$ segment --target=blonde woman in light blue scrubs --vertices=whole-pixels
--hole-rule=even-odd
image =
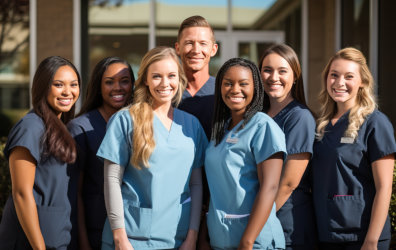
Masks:
[[[263,86],[258,68],[250,61],[239,58],[234,58],[226,62],[221,68],[216,78],[214,122],[211,141],[206,151],[205,168],[211,196],[207,221],[211,247],[215,249],[285,249],[285,239],[281,225],[275,214],[275,198],[278,188],[283,161],[286,154],[286,147],[284,134],[277,124],[267,115],[261,112],[262,108],[264,92]]]
[[[179,103],[186,84],[186,80],[174,49],[166,47],[158,47],[149,51],[143,58],[135,86],[134,101],[131,106],[118,112],[110,119],[105,137],[98,151],[98,155],[104,159],[105,199],[108,218],[105,224],[102,240],[102,249],[195,249],[199,225],[202,200],[202,188],[201,169],[204,159],[204,152],[207,145],[206,136],[198,120],[191,115],[172,106]]]

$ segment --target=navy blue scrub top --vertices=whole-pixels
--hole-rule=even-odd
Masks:
[[[85,221],[90,245],[95,248],[100,248],[103,228],[106,217],[106,211],[104,197],[104,176],[103,161],[96,156],[96,154],[106,132],[106,122],[98,110],[99,109],[94,109],[74,119],[68,123],[68,129],[76,141],[78,154],[77,160],[75,164],[79,170],[83,172],[84,174],[82,195],[85,209]],[[72,182],[78,184],[78,179]],[[73,242],[78,240],[73,237],[72,240]]]
[[[286,241],[286,245],[306,245],[307,249],[315,243],[316,239],[316,228],[313,209],[311,189],[307,173],[307,170],[302,178],[298,187],[293,192],[289,198],[276,214],[281,222],[285,236]],[[314,139],[315,139],[315,121],[311,113],[307,107],[294,100],[290,103],[275,116],[273,118],[285,134],[287,151],[288,155],[303,153],[309,153],[312,155]]]
[[[210,138],[214,106],[215,79],[214,77],[210,76],[206,83],[202,86],[196,94],[192,97],[188,91],[186,90],[183,92],[182,101],[177,108],[191,114],[198,118],[203,128],[208,139]]]
[[[396,147],[392,125],[384,114],[377,110],[366,118],[359,131],[356,140],[343,136],[348,124],[349,111],[345,114],[333,125],[329,123],[326,127],[323,139],[314,143],[314,154],[311,162],[312,168],[313,196],[319,235],[319,240],[323,242],[334,242],[363,241],[367,232],[370,220],[373,201],[376,191],[371,165],[376,160],[396,152]],[[391,235],[389,218],[388,217],[379,240],[391,239]]]
[[[33,195],[36,203],[40,227],[47,248],[61,249],[65,249],[69,243],[70,239],[71,224],[70,219],[71,206],[68,197],[68,187],[70,171],[67,164],[58,160],[51,156],[44,156],[44,147],[42,143],[42,137],[45,130],[45,126],[42,119],[35,112],[31,111],[26,115],[13,127],[9,135],[4,153],[8,160],[12,149],[18,146],[26,148],[37,162],[33,190]],[[0,249],[31,249],[31,248],[17,218],[15,208],[11,195],[5,206],[0,227]]]

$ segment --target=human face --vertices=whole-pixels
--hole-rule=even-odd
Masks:
[[[73,69],[69,66],[60,66],[54,76],[51,85],[47,98],[47,102],[59,118],[60,118],[63,112],[68,112],[76,102],[79,96],[80,91],[78,79],[77,75]]]
[[[114,63],[109,65],[103,74],[101,84],[101,92],[103,100],[103,106],[112,110],[116,111],[124,106],[129,99],[131,95],[132,91],[132,83],[130,74],[127,66],[121,63]]]
[[[267,55],[263,60],[261,72],[262,80],[263,78],[264,90],[271,100],[275,100],[279,102],[287,101],[292,99],[291,90],[293,85],[294,79],[294,74],[288,62],[284,58],[279,55],[275,53],[270,53],[272,54]]]
[[[76,102],[80,93],[80,85],[76,72],[68,65],[59,67],[55,74],[53,79],[51,85],[47,98],[48,103],[59,118],[61,117],[63,112],[68,112],[73,106]]]
[[[356,63],[352,61],[343,59],[335,59],[331,64],[327,78],[327,90],[331,98],[336,102],[339,109],[347,110],[351,108],[355,105],[356,99],[357,94],[360,87],[362,87],[362,82],[360,74],[360,66]]]
[[[224,75],[221,85],[221,92],[222,98],[227,107],[232,111],[233,120],[235,115],[239,116],[243,116],[246,110],[246,108],[251,102],[253,98],[254,92],[254,85],[252,73],[250,69],[242,66],[231,66]],[[237,120],[232,122],[238,122]]]
[[[210,28],[206,27],[188,27],[183,30],[181,34],[180,39],[175,45],[176,52],[180,56],[184,69],[188,72],[195,72],[205,70],[209,73],[209,67],[208,65],[211,57],[215,55],[217,51],[217,44],[214,44],[213,40],[213,36]]]
[[[178,66],[176,62],[173,58],[170,57],[153,63],[148,67],[146,84],[149,88],[150,93],[153,99],[153,108],[155,109],[160,106],[164,105],[171,106],[172,99],[177,92],[179,83],[179,75]]]

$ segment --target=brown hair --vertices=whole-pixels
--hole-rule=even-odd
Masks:
[[[31,92],[32,92],[32,102],[35,113],[42,118],[45,125],[45,131],[42,139],[45,146],[44,154],[47,156],[50,155],[66,163],[71,163],[75,161],[76,157],[76,148],[74,140],[67,130],[65,124],[74,117],[75,103],[68,112],[63,112],[60,119],[57,117],[52,108],[48,103],[47,99],[52,83],[54,77],[59,68],[63,66],[69,66],[77,75],[80,88],[81,88],[81,78],[76,68],[71,62],[64,58],[57,56],[52,56],[43,60],[38,67],[35,73],[33,80]]]
[[[179,28],[178,33],[177,41],[179,42],[181,38],[182,33],[184,29],[192,27],[206,27],[210,29],[212,36],[212,42],[215,43],[215,39],[214,32],[212,28],[205,18],[201,16],[197,15],[189,17],[182,22]]]
[[[306,103],[304,91],[304,87],[301,68],[298,58],[294,50],[289,46],[285,44],[274,44],[265,50],[263,55],[262,55],[260,60],[259,67],[261,73],[263,65],[263,61],[267,55],[274,53],[277,54],[286,60],[290,66],[293,72],[294,79],[294,83],[291,90],[292,97],[300,103],[306,106]],[[268,96],[265,92],[264,97],[264,111],[268,111],[270,105]]]

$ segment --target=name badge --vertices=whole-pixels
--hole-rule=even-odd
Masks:
[[[226,140],[227,144],[228,143],[236,144],[238,141],[239,140],[237,136],[233,134],[230,134]]]
[[[342,137],[340,142],[342,143],[349,144],[353,144],[354,142],[354,138],[350,137]]]

